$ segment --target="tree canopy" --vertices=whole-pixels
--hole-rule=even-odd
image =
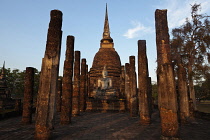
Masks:
[[[201,9],[201,5],[199,4],[193,4],[195,5],[191,5],[191,16],[190,18],[186,18],[186,22],[181,26],[172,30],[171,49],[172,55],[172,59],[176,68],[179,63],[183,64],[187,72],[186,76],[188,80],[186,81],[188,82],[191,94],[193,94],[194,91],[193,86],[193,81],[196,80],[202,80],[206,78],[206,77],[210,72],[209,61],[210,63],[210,23],[209,16],[205,14],[200,14]]]
[[[23,98],[24,90],[25,71],[26,70],[22,71],[18,70],[20,69],[15,69],[11,70],[10,68],[5,68],[6,80],[7,85],[11,94],[13,98]],[[36,69],[35,68],[34,83],[34,92],[35,96],[36,96],[38,92],[39,80],[40,72]]]

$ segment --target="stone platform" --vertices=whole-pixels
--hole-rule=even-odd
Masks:
[[[124,112],[125,110],[125,100],[123,99],[99,99],[89,98],[86,102],[87,103],[87,107],[86,110],[89,111],[93,111],[106,112],[111,111]]]

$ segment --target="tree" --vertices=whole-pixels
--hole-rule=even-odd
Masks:
[[[210,25],[209,16],[201,14],[198,13],[201,9],[201,5],[199,4],[195,4],[191,6],[191,19],[187,18],[185,24],[180,27],[173,29],[172,32],[173,37],[171,41],[171,49],[173,56],[173,60],[176,68],[178,63],[182,63],[187,71],[187,79],[189,88],[190,96],[190,97],[193,101],[193,106],[196,111],[196,105],[195,92],[194,87],[193,80],[198,79],[196,80],[203,78],[207,72],[208,73],[209,73],[209,69],[210,55]]]
[[[201,82],[195,86],[196,98],[203,99],[205,99],[210,98],[210,85],[209,87],[210,83],[210,74],[208,74],[204,77],[207,77],[204,79],[206,80]]]
[[[20,69],[15,69],[11,71],[10,67],[9,69],[8,67],[6,70],[5,68],[6,78],[6,82],[10,92],[13,98],[23,98],[24,88],[25,72],[25,70],[23,71],[18,70]],[[39,80],[40,72],[36,69],[35,68],[34,83],[34,88],[35,98],[38,92]]]

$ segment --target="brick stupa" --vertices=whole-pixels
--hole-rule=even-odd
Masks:
[[[89,97],[93,97],[94,95],[94,91],[99,87],[98,82],[98,78],[99,80],[102,76],[102,72],[104,69],[105,66],[108,73],[108,78],[111,78],[112,82],[112,89],[114,89],[117,97],[119,100],[120,92],[120,84],[121,66],[121,62],[120,58],[118,54],[115,50],[113,40],[110,36],[110,32],[109,25],[108,17],[107,6],[106,7],[105,19],[104,26],[103,37],[101,40],[99,51],[96,53],[92,64],[92,68],[90,68],[89,76],[90,80],[89,87]]]
[[[106,66],[109,78],[112,78],[113,88],[116,89],[117,92],[119,92],[120,86],[120,81],[121,67],[121,63],[120,58],[118,54],[115,50],[113,40],[110,36],[109,24],[108,20],[108,16],[107,7],[106,8],[105,21],[104,26],[103,39],[102,37],[99,50],[96,54],[93,61],[92,67],[90,70],[90,95],[97,86],[97,80],[102,76],[101,72],[102,73],[104,66]]]

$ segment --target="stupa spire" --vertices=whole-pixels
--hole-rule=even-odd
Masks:
[[[110,31],[108,17],[108,10],[107,5],[106,3],[106,8],[105,17],[104,26],[103,37],[101,41],[102,44],[106,44],[113,43],[113,40],[110,36]],[[102,48],[110,48],[111,47],[112,49],[113,45],[112,44],[108,46],[107,45],[103,46],[105,45],[101,45]]]
[[[109,27],[108,14],[107,5],[106,3],[106,8],[105,19],[104,26],[103,39],[110,38],[110,31]]]

